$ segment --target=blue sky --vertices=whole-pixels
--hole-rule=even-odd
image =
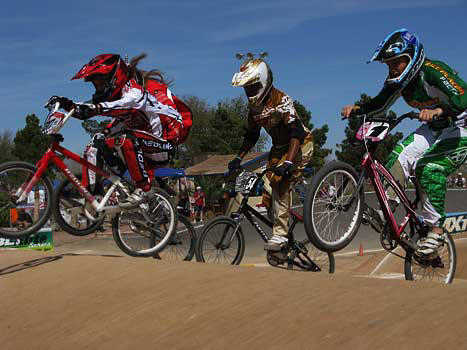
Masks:
[[[356,101],[362,91],[374,96],[381,88],[386,75],[386,67],[378,63],[365,64],[379,42],[391,31],[404,27],[418,34],[424,44],[428,57],[445,61],[467,80],[467,50],[466,35],[467,0],[400,0],[384,1],[356,0],[323,0],[197,1],[81,1],[16,1],[3,4],[0,16],[0,74],[2,78],[0,101],[2,108],[2,128],[14,131],[24,126],[24,116],[29,113],[35,113],[42,118],[46,115],[42,105],[51,95],[63,95],[75,100],[86,100],[92,93],[91,84],[69,80],[93,55],[110,52],[133,56],[145,51],[148,55],[141,68],[159,68],[176,81],[172,90],[179,96],[195,95],[213,104],[222,98],[240,96],[243,91],[230,86],[231,77],[239,65],[233,54],[239,51],[267,51],[275,79],[275,85],[305,105],[312,113],[314,126],[329,125],[328,146],[332,148],[343,139],[345,124],[338,116],[341,106]],[[88,141],[77,120],[73,120],[64,128],[65,145],[77,151]],[[417,126],[416,122],[408,122],[399,128],[406,134]],[[408,107],[401,100],[392,108],[397,112],[407,111]]]

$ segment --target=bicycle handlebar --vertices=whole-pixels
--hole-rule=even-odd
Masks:
[[[52,97],[44,107],[50,110],[48,117],[52,115],[58,111],[60,109],[61,105],[60,100],[55,99],[51,100],[55,97]],[[55,134],[59,132],[63,127],[66,123],[69,118],[73,116],[75,112],[75,108],[73,108],[68,112],[67,112],[60,123],[55,128],[53,133]]]
[[[231,175],[240,170],[248,170],[243,166],[241,164],[239,168],[232,171],[228,170],[228,171],[224,173],[224,177],[227,177]],[[262,177],[269,171],[273,171],[274,168],[267,168],[259,174],[258,173],[258,177]]]
[[[401,122],[402,120],[407,119],[417,119],[418,121],[420,113],[413,111],[402,114],[398,117],[394,118],[390,118],[383,116],[373,116],[367,117],[366,118],[364,114],[360,115],[356,115],[353,111],[350,115],[351,118],[351,116],[355,116],[364,117],[366,122],[382,122],[389,123],[392,127],[393,128]],[[432,122],[436,122],[440,120],[441,118],[440,116],[437,116],[433,117]],[[342,120],[349,119],[344,117],[340,119]]]

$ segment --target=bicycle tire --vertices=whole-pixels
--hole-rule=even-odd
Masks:
[[[60,204],[63,198],[61,197],[63,194],[67,186],[72,183],[69,179],[64,179],[60,184],[54,194],[54,198],[52,208],[52,212],[56,222],[63,230],[72,235],[77,236],[85,236],[95,232],[98,228],[102,226],[105,218],[105,215],[104,215],[96,221],[92,221],[87,218],[86,219],[91,222],[90,226],[83,229],[78,229],[72,226],[64,219],[62,215],[62,211],[60,208]],[[77,175],[76,177],[81,181],[81,176]],[[77,193],[81,196],[79,192]]]
[[[411,249],[406,252],[404,264],[404,272],[406,280],[433,280],[435,276],[435,272],[438,273],[437,267],[429,266],[420,263],[416,261],[415,252]],[[448,284],[452,283],[455,276],[457,261],[457,256],[455,244],[453,238],[449,234],[445,232],[444,235],[448,253],[449,255],[449,262],[448,272],[446,276],[442,281],[443,283]],[[422,275],[414,273],[415,265],[420,266],[421,270],[422,269],[428,270]],[[440,248],[440,254],[445,250],[442,248]],[[441,262],[444,262],[441,257]],[[437,280],[441,282],[439,278]]]
[[[305,246],[308,246],[306,245],[311,244],[317,251],[327,255],[328,259],[329,266],[327,270],[328,273],[334,273],[335,271],[335,258],[333,253],[331,252],[325,252],[320,250],[314,246],[312,242],[308,239],[306,239],[299,242]],[[321,267],[315,259],[314,260],[312,256],[309,256],[314,263]]]
[[[159,252],[165,248],[175,231],[178,215],[171,197],[164,191],[158,188],[153,187],[148,195],[149,197],[146,202],[150,204],[157,198],[163,199],[165,202],[165,207],[168,211],[169,228],[165,234],[160,230],[153,227],[161,224],[155,220],[148,221],[144,216],[143,210],[139,207],[133,210],[125,210],[115,215],[112,221],[112,229],[113,237],[118,247],[127,255],[135,257],[145,257],[154,256],[155,253]],[[150,237],[148,237],[149,248],[139,250],[135,249],[126,243],[122,237],[123,234],[122,229],[122,218],[131,217],[131,214],[139,215],[140,218],[146,220],[147,226],[152,233]],[[158,232],[163,233],[163,238],[159,240],[154,239],[154,233]],[[131,219],[127,219],[131,221],[128,225],[133,232],[135,232],[132,227]],[[156,217],[157,221],[162,218]]]
[[[352,182],[356,190],[358,182],[358,176],[354,168],[346,163],[338,161],[334,161],[325,165],[313,178],[313,180],[305,199],[304,208],[304,221],[306,234],[312,243],[319,249],[328,252],[333,252],[338,251],[346,247],[354,238],[357,233],[361,223],[363,211],[364,196],[363,187],[356,197],[356,210],[351,217],[351,221],[349,229],[339,238],[331,241],[328,237],[324,237],[323,230],[318,227],[318,220],[314,218],[314,213],[320,213],[314,208],[318,208],[319,196],[325,196],[319,193],[321,186],[328,176],[341,172]],[[322,203],[327,203],[323,210],[324,215],[330,215],[330,208],[343,212],[339,207],[338,198],[331,194],[331,189],[329,188],[326,195],[331,198],[334,202],[330,200],[323,200]],[[329,222],[338,225],[337,214]],[[352,197],[355,193],[346,192],[346,197]],[[338,186],[334,180],[335,187]],[[339,192],[335,188],[334,192]]]
[[[187,248],[182,248],[182,254],[176,254],[178,249],[180,253],[180,248],[172,248],[172,242],[169,242],[168,244],[162,251],[155,254],[154,257],[158,259],[167,260],[173,260],[171,261],[180,260],[178,257],[183,255],[182,261],[191,261],[195,255],[196,251],[197,241],[196,232],[193,226],[187,217],[179,214],[178,219],[178,223],[180,223],[185,227],[185,230],[180,230],[178,226],[176,231],[173,235],[171,240],[176,241],[173,245],[174,247],[178,245],[182,245],[184,243],[179,243],[178,236],[181,231],[188,237],[188,242],[189,244]],[[174,253],[170,255],[175,258],[163,258],[167,255],[168,257],[171,251]]]
[[[19,239],[27,237],[35,233],[45,225],[50,216],[53,199],[53,188],[50,180],[44,173],[39,180],[43,182],[44,188],[45,207],[42,211],[38,220],[27,228],[21,231],[15,231],[7,230],[3,227],[0,227],[0,236],[6,238]],[[38,169],[32,164],[20,161],[13,161],[11,162],[7,162],[0,165],[0,177],[3,172],[14,169],[25,170],[33,175]],[[11,207],[9,211],[11,214]]]
[[[198,240],[198,257],[200,262],[208,262],[206,256],[206,248],[205,243],[209,239],[208,235],[213,233],[213,227],[220,225],[225,225],[234,230],[237,226],[237,222],[229,217],[225,216],[219,216],[207,224],[203,230]],[[236,238],[235,238],[237,250],[232,259],[229,259],[229,264],[234,265],[240,264],[244,256],[245,248],[245,238],[240,225],[235,234]],[[218,254],[224,250],[216,248],[217,254]],[[214,238],[211,238],[211,243],[216,241]],[[214,248],[216,245],[214,243]],[[222,232],[224,232],[225,228]]]

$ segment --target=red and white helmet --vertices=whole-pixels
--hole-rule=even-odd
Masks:
[[[244,62],[241,66],[239,72],[235,73],[232,79],[232,85],[236,87],[243,87],[248,98],[250,104],[255,105],[260,105],[272,88],[273,78],[272,71],[265,61],[261,59],[251,59]]]
[[[105,83],[99,90],[96,86],[96,91],[93,97],[93,103],[97,103],[105,101],[109,101],[118,98],[124,85],[128,80],[128,68],[126,64],[118,54],[102,54],[93,58],[76,73],[71,80],[78,79],[83,79],[86,81],[93,81],[93,79],[99,77],[104,78]]]

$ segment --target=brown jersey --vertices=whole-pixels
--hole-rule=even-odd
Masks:
[[[263,126],[271,137],[273,146],[278,147],[288,145],[290,142],[290,137],[287,125],[295,121],[301,121],[294,107],[292,98],[273,86],[269,94],[264,102],[261,106],[249,106],[248,121],[248,127],[250,130],[259,129]],[[304,129],[307,134],[311,134],[309,130],[304,125]]]

